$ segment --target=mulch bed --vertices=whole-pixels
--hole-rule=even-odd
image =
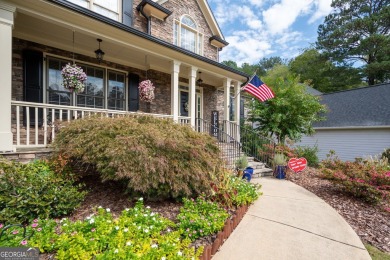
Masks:
[[[308,168],[303,173],[295,174],[288,174],[288,179],[293,182],[317,195],[334,208],[348,222],[364,243],[368,243],[386,252],[390,252],[390,213],[384,210],[384,205],[371,205],[340,191],[334,184],[329,181],[319,177],[319,171],[314,168]]]

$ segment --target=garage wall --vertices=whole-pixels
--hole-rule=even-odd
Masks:
[[[311,136],[306,136],[302,138],[301,142],[296,143],[295,145],[306,146],[313,146],[317,144],[319,149],[318,156],[320,160],[326,159],[326,155],[331,150],[335,150],[337,155],[341,160],[348,161],[353,161],[358,157],[365,157],[369,155],[374,155],[381,154],[385,148],[390,148],[390,128],[383,128],[381,129],[361,129],[353,130],[349,129],[345,130],[317,130],[315,135]]]

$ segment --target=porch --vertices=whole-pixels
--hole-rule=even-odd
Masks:
[[[47,147],[55,137],[57,121],[67,121],[97,114],[110,117],[148,115],[164,118],[198,129],[196,119],[203,119],[207,122],[211,122],[213,112],[218,111],[219,120],[239,122],[240,113],[240,85],[247,80],[246,75],[201,56],[173,46],[154,37],[96,15],[82,14],[46,1],[28,1],[0,0],[0,36],[4,44],[0,50],[0,69],[2,73],[0,80],[0,112],[0,121],[0,152],[9,152],[18,149]],[[67,91],[59,84],[61,65],[67,62],[73,62],[91,71],[91,91],[78,95]],[[137,83],[148,78],[156,85],[156,98],[150,106],[138,100]],[[96,38],[103,39],[101,47],[106,53],[102,62],[94,58],[94,51],[97,47]],[[112,74],[117,76],[115,86],[110,86]],[[196,84],[201,71],[202,85]],[[116,86],[116,97],[110,96]]]

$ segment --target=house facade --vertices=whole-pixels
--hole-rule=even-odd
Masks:
[[[319,150],[318,155],[320,160],[325,159],[330,150],[334,150],[340,159],[346,161],[353,161],[357,158],[365,158],[368,156],[380,155],[385,149],[390,148],[390,83],[377,85],[321,95],[321,103],[326,105],[329,111],[325,116],[327,120],[314,123],[315,134],[311,136],[304,136],[297,145],[310,146],[312,147],[317,145]]]
[[[109,116],[122,116],[128,114],[151,114],[158,117],[168,118],[182,124],[188,124],[195,128],[198,120],[212,121],[212,115],[218,114],[220,121],[239,124],[240,112],[240,86],[248,80],[248,75],[219,63],[218,58],[220,50],[228,44],[225,40],[206,0],[33,0],[29,1],[11,0],[0,0],[0,26],[1,52],[0,103],[1,110],[0,141],[0,152],[14,151],[18,148],[29,147],[46,147],[55,136],[55,121],[60,120],[71,120],[97,113]],[[72,92],[62,86],[61,70],[68,63],[75,63],[82,68],[87,75],[86,87],[83,92],[78,93]],[[155,85],[155,98],[150,104],[139,100],[138,84],[147,78]],[[99,49],[102,57],[96,54]]]

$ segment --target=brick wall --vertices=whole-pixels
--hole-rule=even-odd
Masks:
[[[212,46],[209,42],[209,38],[213,35],[210,28],[207,23],[205,18],[196,0],[170,0],[161,5],[171,11],[173,13],[164,21],[160,20],[152,17],[151,24],[151,35],[170,43],[173,43],[173,32],[174,24],[175,20],[180,20],[181,16],[186,14],[193,18],[197,24],[199,28],[199,32],[203,33],[203,56],[204,56],[212,60],[218,61],[218,51],[216,47]],[[147,20],[141,14],[137,12],[136,8],[142,0],[135,0],[133,9],[134,13],[134,28],[143,32],[146,32],[147,28]]]

